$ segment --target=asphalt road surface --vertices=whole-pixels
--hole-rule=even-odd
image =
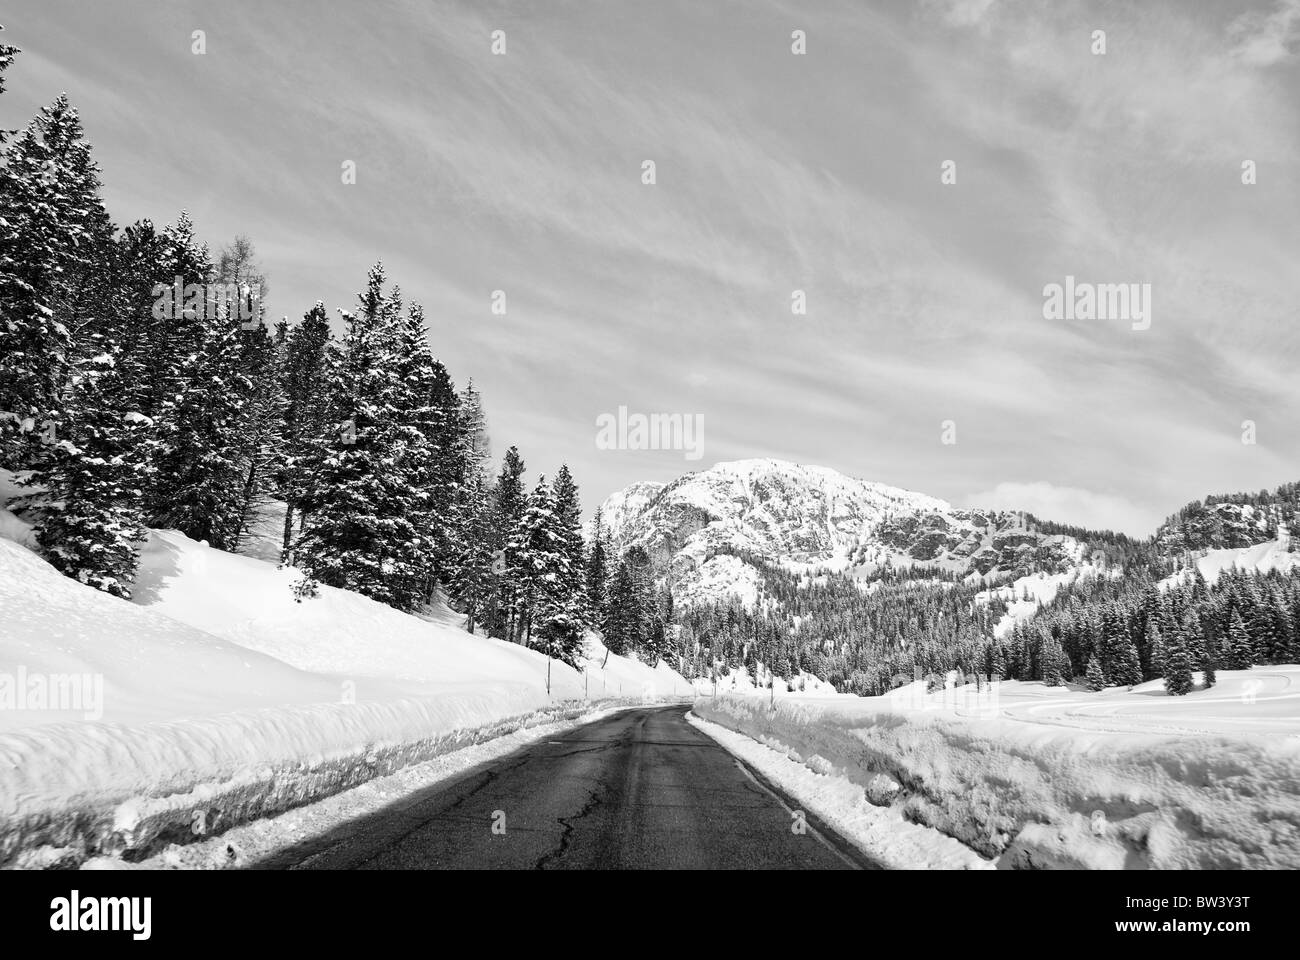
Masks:
[[[348,823],[323,836],[306,841],[254,866],[261,868],[342,869],[852,869],[878,866],[808,813],[804,832],[795,832],[797,804],[684,720],[687,704],[627,710],[539,742],[409,796],[378,813]]]

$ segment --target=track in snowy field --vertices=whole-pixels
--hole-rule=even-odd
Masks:
[[[379,813],[350,823],[253,865],[257,868],[355,869],[479,869],[792,868],[815,869],[874,868],[878,866],[770,785],[766,780],[685,721],[686,705],[627,710],[530,746],[406,798]]]

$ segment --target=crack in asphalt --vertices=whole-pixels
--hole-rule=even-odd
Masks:
[[[576,823],[588,815],[603,802],[600,795],[604,788],[604,783],[598,783],[589,793],[586,803],[574,816],[556,818],[558,822],[563,828],[558,847],[543,856],[534,864],[533,870],[544,870],[548,864],[563,857],[568,850],[575,830]]]
[[[587,799],[582,808],[574,815],[556,818],[556,822],[563,827],[558,846],[538,859],[532,869],[543,870],[551,863],[559,860],[566,854],[572,841],[577,823],[588,815],[603,803],[602,793],[608,788],[603,777],[598,776],[595,784],[588,793]],[[575,753],[598,753],[614,748],[627,748],[635,741],[633,729],[629,728],[616,738],[601,740],[601,746],[575,751]],[[644,718],[639,726],[644,724]]]

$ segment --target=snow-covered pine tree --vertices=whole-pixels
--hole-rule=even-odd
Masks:
[[[237,512],[237,529],[231,549],[236,549],[265,515],[271,500],[278,493],[277,480],[281,473],[285,455],[282,426],[284,414],[288,404],[283,392],[281,370],[283,352],[266,326],[260,324],[256,329],[242,331],[240,339],[240,366],[249,391],[239,432],[241,442],[240,459],[244,477]]]
[[[14,58],[20,51],[18,48],[6,43],[0,43],[0,95],[5,91],[5,82],[4,73],[7,68],[12,65]],[[3,132],[0,132],[0,145],[3,145],[4,141]]]
[[[161,426],[169,421],[192,377],[197,360],[212,336],[214,329],[210,321],[207,288],[213,269],[208,247],[197,239],[194,224],[183,210],[176,223],[165,226],[160,236],[154,233],[152,224],[141,224],[135,242],[143,273],[151,256],[160,258],[152,267],[156,277],[151,293],[153,300],[148,316],[139,318],[148,348],[145,359],[145,397],[143,411]]]
[[[42,423],[52,418],[57,420],[72,347],[73,327],[79,319],[61,311],[75,295],[71,284],[102,251],[107,216],[99,196],[99,175],[77,114],[64,95],[43,110],[7,148],[0,169],[0,340],[0,468],[26,469],[41,452]]]
[[[526,501],[523,486],[524,463],[516,447],[512,446],[506,452],[492,494],[489,546],[494,555],[491,568],[493,583],[485,624],[491,636],[506,639],[514,638],[514,615],[516,593],[515,578],[517,573],[509,540],[521,522]]]
[[[446,576],[443,568],[449,548],[448,532],[453,524],[451,499],[441,487],[445,480],[445,466],[440,459],[451,455],[440,433],[446,413],[437,404],[442,400],[434,396],[445,373],[434,359],[429,347],[422,306],[413,302],[397,333],[393,366],[395,377],[392,386],[393,429],[397,452],[394,466],[402,487],[408,494],[410,504],[406,518],[412,525],[421,559],[417,584],[412,587],[431,601],[434,582]]]
[[[449,566],[447,587],[456,608],[466,614],[466,630],[472,633],[487,620],[489,603],[494,593],[494,575],[492,569],[494,555],[490,490],[485,476],[480,469],[469,476],[459,510],[462,526],[462,537],[453,563]]]
[[[1164,675],[1165,669],[1165,651],[1163,638],[1159,628],[1157,616],[1149,616],[1146,625],[1146,646],[1148,650],[1150,674],[1149,678],[1153,679]]]
[[[1064,684],[1065,680],[1063,666],[1066,661],[1065,655],[1058,642],[1049,636],[1045,639],[1041,653],[1042,669],[1042,678],[1045,685],[1050,686],[1059,686]]]
[[[628,655],[634,652],[641,642],[640,634],[642,618],[635,576],[626,559],[619,560],[609,584],[607,609],[604,623],[603,636],[605,646],[615,655]]]
[[[1164,684],[1169,695],[1186,695],[1193,690],[1193,679],[1191,665],[1184,642],[1184,635],[1182,630],[1171,631],[1165,630],[1164,636],[1166,647]]]
[[[1206,657],[1203,672],[1205,689],[1212,687],[1217,683],[1217,670],[1220,658],[1217,636],[1212,632],[1207,632],[1205,642],[1205,653]]]
[[[213,273],[214,326],[219,330],[239,329],[237,385],[244,390],[240,421],[234,427],[242,476],[236,508],[235,532],[227,548],[234,551],[260,520],[271,499],[283,456],[281,425],[287,401],[283,393],[281,372],[282,352],[265,321],[264,310],[267,282],[251,241],[242,233],[220,251]]]
[[[30,481],[45,492],[36,497],[36,538],[50,562],[65,574],[118,597],[129,597],[137,565],[135,544],[143,538],[143,488],[146,475],[148,418],[137,410],[135,390],[141,374],[137,341],[132,339],[130,277],[105,214],[87,235],[86,257],[66,273],[64,291],[56,297],[56,314],[74,319],[67,381],[61,391],[58,418],[48,421],[48,447]]]
[[[471,471],[470,446],[460,408],[461,401],[450,375],[440,360],[431,356],[429,407],[432,415],[430,439],[433,451],[433,470],[429,489],[432,515],[439,518],[433,529],[430,560],[431,574],[434,579],[444,581],[450,577],[456,558],[464,549],[467,523],[465,499]]]
[[[449,465],[457,484],[453,507],[454,528],[449,535],[449,555],[442,564],[450,598],[455,608],[467,614],[466,628],[472,632],[487,617],[493,583],[492,564],[497,546],[494,541],[491,502],[491,486],[486,470],[490,447],[481,399],[471,380],[459,395],[455,420],[457,431]]]
[[[286,502],[281,559],[283,563],[292,563],[293,527],[308,491],[310,462],[326,431],[326,419],[329,402],[329,354],[332,338],[328,317],[323,302],[317,301],[298,324],[288,330],[285,341],[281,388],[285,399],[281,446],[284,452],[279,481],[281,496]]]
[[[481,394],[475,387],[472,377],[459,397],[460,423],[466,446],[465,458],[469,466],[467,473],[471,473],[475,470],[483,471],[491,456],[491,447]]]
[[[244,459],[244,435],[253,387],[243,368],[241,332],[237,324],[214,320],[209,321],[206,341],[187,367],[188,381],[175,403],[164,403],[164,422],[159,429],[155,481],[149,506],[149,526],[177,529],[192,539],[206,541],[217,549],[232,550],[239,538],[246,471]],[[186,305],[186,312],[199,308],[195,305]]]
[[[581,503],[578,488],[566,464],[562,464],[556,476],[552,490],[552,497],[567,567],[566,577],[560,588],[567,606],[578,612],[581,625],[585,628],[588,622],[586,605],[585,572],[585,553],[582,529]]]
[[[1231,614],[1227,642],[1227,648],[1224,652],[1224,662],[1227,669],[1240,670],[1249,669],[1252,665],[1254,654],[1254,645],[1239,608],[1234,608]]]
[[[509,552],[518,589],[515,607],[516,633],[512,640],[530,646],[534,628],[552,618],[579,613],[565,585],[570,577],[564,534],[560,524],[550,486],[542,476],[529,496],[522,517],[509,543]]]
[[[1086,671],[1086,684],[1089,690],[1096,692],[1100,691],[1107,686],[1106,679],[1098,659],[1095,655],[1089,658]]]
[[[304,593],[317,583],[353,590],[402,610],[414,610],[426,600],[424,585],[425,560],[416,520],[423,509],[418,492],[408,487],[398,461],[401,451],[396,410],[395,358],[401,325],[401,300],[396,290],[391,297],[384,294],[385,275],[381,263],[372,268],[356,314],[344,314],[347,331],[338,349],[332,349],[329,375],[330,397],[326,429],[310,459],[308,493],[304,496],[305,526],[294,546],[296,564],[304,573]]]
[[[1126,631],[1119,639],[1120,646],[1119,657],[1114,673],[1113,682],[1119,685],[1134,686],[1144,681],[1137,647]]]
[[[990,678],[994,681],[1000,681],[1007,678],[1008,674],[1007,656],[1004,645],[999,641],[995,640],[991,645],[991,651],[989,660],[990,666]]]
[[[1273,644],[1268,652],[1269,662],[1278,664],[1295,662],[1294,653],[1296,638],[1295,634],[1296,628],[1295,622],[1283,596],[1280,594],[1273,599],[1271,613],[1273,621]]]
[[[1284,641],[1277,634],[1273,613],[1272,595],[1267,585],[1260,584],[1256,577],[1251,577],[1252,583],[1247,595],[1248,630],[1250,634],[1253,651],[1252,663],[1267,663],[1272,661],[1272,655]]]
[[[83,343],[85,354],[76,358],[65,395],[60,431],[65,435],[55,441],[33,480],[47,490],[36,528],[36,538],[50,563],[67,575],[115,596],[129,598],[138,562],[134,544],[144,539],[143,514],[144,446],[142,435],[149,422],[129,405],[129,372],[117,366],[123,355],[97,333]]]
[[[593,627],[602,628],[607,608],[606,595],[609,574],[609,552],[601,512],[597,507],[592,527],[592,538],[586,561],[584,582],[588,615]]]

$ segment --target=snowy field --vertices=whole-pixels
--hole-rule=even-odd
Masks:
[[[610,655],[591,637],[579,671],[523,647],[464,632],[459,616],[445,609],[431,620],[413,617],[349,592],[322,587],[320,597],[296,604],[289,589],[297,574],[261,559],[216,551],[171,531],[154,531],[144,546],[134,602],[121,601],[64,577],[31,551],[30,529],[14,514],[0,509],[0,864],[80,861],[98,854],[140,856],[168,843],[286,810],[467,746],[533,725],[579,718],[597,705],[691,696],[690,684],[665,666]]]
[[[1038,683],[1003,682],[993,691],[959,687],[927,694],[919,683],[877,698],[699,697],[692,710],[697,716],[747,736],[805,765],[808,773],[789,784],[799,798],[830,820],[843,819],[842,784],[852,784],[860,796],[956,840],[1001,867],[1166,868],[1300,868],[1300,667],[1288,665],[1220,672],[1216,686],[1174,699],[1157,682],[1093,693]],[[947,865],[967,866],[959,857]]]

